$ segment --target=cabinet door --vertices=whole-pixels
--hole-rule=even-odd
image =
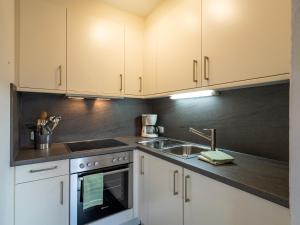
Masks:
[[[31,182],[19,184],[15,185],[15,225],[55,225],[69,225],[69,176],[61,176],[58,177],[47,179]]]
[[[136,200],[136,211],[137,211],[136,215],[140,218],[141,222],[142,225],[151,225],[149,224],[148,215],[148,200],[149,194],[148,196],[149,180],[150,175],[149,172],[149,164],[150,156],[147,154],[140,151],[136,151],[135,158],[135,167],[137,187]]]
[[[68,93],[94,94],[97,95],[119,95],[124,92],[124,25],[106,18],[101,13],[103,10],[101,4],[94,3],[88,4],[82,3],[72,4],[68,12],[68,84],[67,89]]]
[[[143,22],[139,24],[131,24],[126,26],[125,35],[125,94],[128,95],[138,96],[142,94],[143,84],[142,86],[143,78],[143,34],[144,30]]]
[[[157,45],[157,35],[156,37],[157,32],[154,25],[147,24],[145,28],[143,55],[143,65],[144,63],[143,72],[143,94],[145,95],[149,95],[157,93],[156,77],[157,77],[156,71],[156,67]]]
[[[22,1],[19,1],[19,46],[19,65],[18,69],[19,79],[19,87],[23,88],[38,89],[43,89],[44,91],[61,92],[66,90],[66,7],[58,0],[30,0]]]
[[[157,86],[158,92],[166,92],[194,88],[198,85],[201,85],[201,1],[197,0],[187,0],[183,1],[179,0],[168,0],[156,12],[158,15],[158,35],[157,64]]]
[[[290,17],[291,19],[290,7],[291,1],[281,0],[203,0],[203,35],[202,42],[203,64],[203,86],[228,83],[285,74],[290,72],[290,39],[291,35],[290,28]]]
[[[184,207],[184,224],[187,225],[266,225],[289,225],[289,210],[285,208],[255,196],[201,175],[188,170],[184,169],[186,193],[184,200],[185,200]]]
[[[160,225],[164,224],[173,225],[183,225],[183,215],[182,192],[182,168],[173,164],[155,157],[150,156],[149,161],[149,177],[147,178],[148,186],[147,184],[149,190],[147,191],[148,197],[148,213],[149,225]]]

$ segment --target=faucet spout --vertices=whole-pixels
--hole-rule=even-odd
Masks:
[[[208,135],[204,133],[193,128],[189,128],[189,132],[190,132],[199,136],[211,142],[211,150],[214,151],[216,150],[216,129],[203,129],[206,131],[210,131],[210,135]]]

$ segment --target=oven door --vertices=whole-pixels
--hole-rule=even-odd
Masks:
[[[71,219],[71,225],[83,225],[100,219],[113,214],[132,208],[132,193],[133,177],[132,179],[133,172],[132,163],[123,165],[99,169],[71,175]],[[83,209],[83,177],[87,175],[95,174],[102,173],[104,177],[103,205],[97,206],[84,210]]]

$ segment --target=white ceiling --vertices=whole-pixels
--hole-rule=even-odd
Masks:
[[[152,12],[152,10],[163,0],[102,0],[102,1],[107,3],[118,8],[140,16],[146,16]]]

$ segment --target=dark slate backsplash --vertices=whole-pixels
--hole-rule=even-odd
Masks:
[[[151,113],[151,106],[143,100],[131,99],[106,101],[96,100],[81,100],[69,99],[62,95],[50,94],[28,93],[19,93],[21,105],[21,120],[20,127],[21,131],[20,142],[21,147],[32,147],[32,143],[30,141],[30,130],[26,127],[28,127],[37,120],[41,111],[46,111],[50,115],[58,115],[62,116],[62,120],[54,133],[54,142],[63,142],[107,138],[111,137],[139,135],[141,128],[139,116],[144,113]]]
[[[289,155],[289,83],[269,86],[224,91],[218,96],[204,98],[177,100],[172,100],[165,98],[146,100],[129,99],[105,101],[68,99],[63,95],[31,93],[19,93],[20,111],[20,147],[32,147],[29,137],[29,126],[36,121],[41,111],[46,111],[51,115],[59,115],[63,118],[54,135],[54,142],[63,142],[133,135],[139,135],[141,127],[140,120],[140,115],[144,113],[158,113],[158,125],[165,126],[165,136],[205,144],[209,144],[204,140],[187,131],[190,126],[197,129],[208,128],[217,128],[217,147],[224,148],[240,152],[247,153],[277,160],[288,161]]]
[[[225,91],[221,92],[219,96],[193,99],[173,100],[167,98],[151,100],[153,111],[159,115],[158,124],[165,127],[165,135],[169,137],[192,141],[204,144],[209,144],[200,137],[188,132],[188,128],[191,127],[198,129],[209,128],[217,128],[217,147],[228,149],[244,153],[247,153],[277,160],[288,161],[289,157],[289,84],[280,84],[276,85]]]

